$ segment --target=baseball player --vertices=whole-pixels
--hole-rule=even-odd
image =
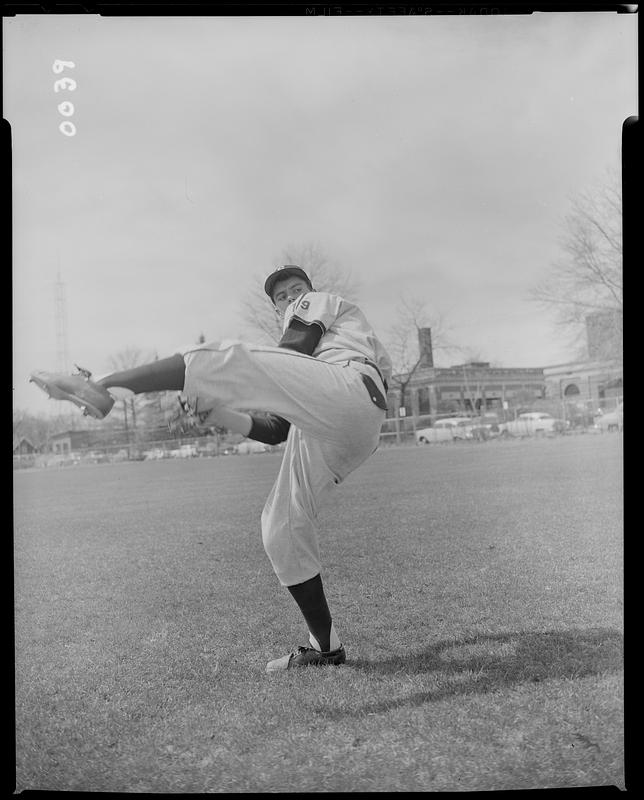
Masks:
[[[183,410],[204,425],[216,425],[268,444],[286,443],[279,471],[261,515],[262,541],[278,579],[294,598],[308,626],[309,644],[268,663],[266,670],[271,672],[303,666],[344,664],[347,655],[329,610],[322,581],[317,522],[320,508],[343,480],[376,450],[386,407],[387,382],[392,375],[389,356],[358,306],[335,294],[315,290],[306,272],[297,265],[285,265],[272,272],[265,281],[265,289],[283,323],[283,334],[277,346],[258,346],[231,340],[186,346],[167,358],[93,380],[87,369],[73,375],[35,372],[29,378],[53,398],[69,400],[93,417],[103,419],[115,403],[108,389],[121,386],[135,393],[178,390]],[[260,415],[247,409],[263,409],[266,413]]]

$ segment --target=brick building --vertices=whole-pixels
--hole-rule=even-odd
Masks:
[[[486,411],[505,408],[545,398],[546,389],[543,367],[523,368],[493,367],[489,362],[470,362],[445,368],[433,366],[433,355],[430,328],[421,328],[418,333],[420,364],[407,383],[407,375],[393,376],[388,396],[388,417],[394,417],[400,415],[401,399],[401,384],[407,384],[404,388],[404,416],[414,416],[482,413]]]
[[[621,335],[619,326],[611,314],[602,313],[588,316],[586,328],[588,358],[545,367],[523,368],[494,367],[488,362],[470,362],[445,368],[434,367],[430,328],[421,328],[418,333],[420,364],[410,378],[405,374],[393,376],[388,395],[388,417],[409,416],[445,416],[482,413],[489,411],[545,406],[551,400],[553,409],[567,418],[583,411],[588,414],[596,413],[598,409],[611,410],[623,396],[623,366],[618,349]],[[400,414],[401,399],[404,403],[404,414]],[[619,354],[607,358],[612,351]]]
[[[49,451],[53,454],[62,455],[91,448],[99,448],[128,445],[132,437],[128,431],[108,428],[103,430],[99,429],[85,429],[64,431],[51,436],[49,440]]]
[[[609,407],[619,398],[623,397],[623,371],[621,366],[611,361],[577,361],[544,368],[544,375],[546,383],[548,396],[567,402],[576,401],[583,403],[591,403],[598,408]]]
[[[608,311],[589,314],[586,319],[586,336],[587,358],[551,366],[544,368],[547,395],[568,404],[576,404],[590,408],[608,410],[612,409],[617,401],[623,398],[623,374],[621,318],[616,313]]]
[[[58,455],[67,454],[80,449],[87,448],[91,444],[93,437],[92,431],[86,430],[69,430],[51,436],[49,442],[49,448],[52,453]]]

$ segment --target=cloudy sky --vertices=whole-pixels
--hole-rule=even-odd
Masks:
[[[454,343],[502,366],[542,366],[569,361],[572,354],[548,315],[528,300],[528,291],[558,257],[562,223],[572,197],[605,178],[607,169],[619,168],[622,123],[637,112],[637,16],[581,12],[509,16],[419,17],[112,18],[42,15],[4,19],[4,116],[12,125],[14,187],[13,341],[15,407],[36,411],[48,409],[44,396],[27,381],[30,370],[57,368],[55,284],[59,274],[65,290],[68,358],[99,373],[109,370],[109,357],[129,347],[164,355],[204,333],[208,339],[252,337],[243,323],[243,303],[254,280],[277,264],[285,247],[314,244],[359,282],[361,306],[385,339],[401,296],[422,299],[430,315],[441,316]],[[73,115],[64,117],[57,108],[64,100],[73,102]],[[77,82],[75,92],[54,83],[65,76]],[[74,124],[75,135],[66,137],[58,127],[65,122]],[[75,64],[55,74],[55,59]]]

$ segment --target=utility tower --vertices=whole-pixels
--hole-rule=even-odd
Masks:
[[[61,278],[60,272],[58,272],[55,287],[55,317],[57,370],[65,373],[69,372],[69,364],[67,334],[67,319],[66,296],[65,285]]]

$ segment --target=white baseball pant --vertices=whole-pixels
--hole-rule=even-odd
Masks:
[[[360,375],[367,372],[381,387],[381,381],[374,369],[358,362],[330,363],[283,348],[258,346],[237,342],[227,342],[200,344],[182,349],[186,367],[184,393],[191,407],[199,413],[220,405],[239,410],[255,409],[276,414],[292,422],[278,475],[262,512],[261,525],[263,544],[280,583],[285,586],[300,584],[321,572],[317,522],[320,506],[332,490],[376,450],[385,413],[371,399]]]

